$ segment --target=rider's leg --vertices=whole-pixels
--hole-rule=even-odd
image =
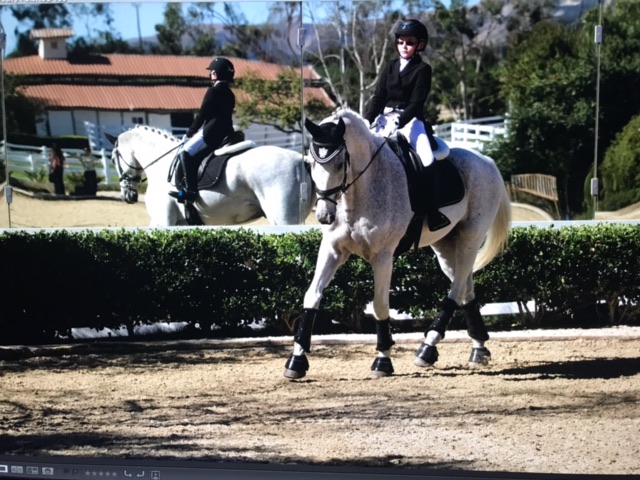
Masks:
[[[182,151],[178,154],[182,167],[184,175],[184,182],[179,192],[170,192],[170,195],[176,198],[181,202],[192,202],[197,196],[198,189],[197,186],[197,172],[199,164],[194,158],[195,155],[206,147],[202,132],[202,128],[184,144]]]
[[[450,225],[450,221],[444,214],[439,211],[438,199],[439,195],[439,179],[438,170],[434,161],[429,166],[425,168],[423,172],[426,183],[425,190],[427,197],[427,222],[430,231],[435,231]]]
[[[435,231],[450,225],[450,220],[438,210],[439,184],[438,171],[435,165],[435,161],[429,138],[426,132],[425,126],[423,121],[415,118],[401,129],[401,132],[408,138],[411,145],[418,155],[424,167],[423,172],[423,177],[426,183],[425,190],[427,218],[427,222],[430,230]]]

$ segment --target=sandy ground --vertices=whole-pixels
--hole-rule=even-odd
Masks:
[[[314,337],[307,378],[291,382],[281,377],[292,340],[224,341],[72,345],[40,348],[0,348],[0,454],[171,459],[406,468],[589,474],[637,474],[640,470],[640,328],[626,327],[605,331],[582,331],[520,338],[511,334],[496,335],[487,345],[493,354],[492,366],[482,370],[467,369],[470,345],[462,332],[453,332],[439,345],[440,359],[435,368],[422,370],[411,363],[421,335],[399,334],[393,352],[395,376],[378,380],[366,379],[376,350],[373,336],[342,341],[338,338]]]
[[[28,194],[20,192],[14,189],[13,201],[9,206],[4,195],[0,201],[0,228],[74,228],[97,227],[147,227],[150,220],[143,201],[144,197],[136,204],[130,205],[120,201],[118,192],[99,192],[98,198],[90,199],[80,199],[69,196],[56,199],[53,195],[48,199],[34,197]],[[513,204],[512,213],[514,221],[544,221],[552,219],[547,213],[535,207],[521,204]],[[268,225],[265,218],[248,223],[247,225]],[[305,224],[318,224],[313,213],[305,220]]]
[[[606,336],[597,331],[526,339],[496,333],[488,345],[494,360],[487,370],[468,370],[466,363],[471,347],[452,331],[441,345],[437,368],[422,370],[412,364],[420,336],[396,337],[394,377],[373,381],[366,378],[375,353],[374,338],[351,337],[351,341],[315,338],[308,377],[293,383],[282,378],[282,371],[290,350],[291,339],[249,342],[99,343],[41,348],[0,348],[0,454],[10,454],[137,458],[190,459],[241,462],[256,462],[520,472],[637,474],[640,470],[640,330],[627,327],[625,331],[609,329]],[[4,198],[0,203],[0,228],[35,228],[147,226],[149,220],[143,204],[127,205],[115,198],[84,200],[41,200],[17,193],[9,210]],[[532,208],[515,206],[514,221],[549,220]]]

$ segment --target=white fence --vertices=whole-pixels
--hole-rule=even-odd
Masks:
[[[467,148],[471,148],[482,151],[485,144],[493,140],[498,136],[504,135],[506,131],[505,123],[502,117],[486,117],[481,118],[438,125],[434,126],[434,131],[436,135],[450,144]]]
[[[271,145],[298,151],[302,151],[302,135],[299,133],[287,133],[281,132],[273,127],[265,125],[252,124],[247,128],[242,130],[245,134],[245,139],[254,141],[258,146],[267,145]],[[105,133],[116,136],[125,131],[135,126],[133,125],[97,125],[87,121],[84,124],[90,147],[94,154],[101,154],[103,148],[108,154],[112,144],[106,139]],[[187,128],[171,128],[170,134],[180,137],[187,131]]]
[[[11,172],[19,171],[33,174],[37,174],[41,172],[48,176],[50,149],[45,146],[38,147],[6,143],[6,156],[8,163],[8,170]],[[97,175],[104,178],[103,183],[108,184],[117,183],[117,175],[114,168],[112,168],[110,158],[110,152],[103,150],[102,151],[93,153],[94,165]],[[65,156],[65,162],[64,175],[76,173],[82,174],[85,170],[80,158],[85,153],[80,149],[62,149]],[[0,158],[5,159],[5,142],[0,140]]]
[[[502,117],[488,117],[444,124],[434,126],[435,134],[449,143],[482,151],[484,144],[505,133],[505,125]],[[105,132],[116,136],[134,125],[96,125],[90,122],[84,123],[92,154],[95,160],[96,173],[108,185],[118,183],[117,174],[110,161],[111,145],[106,139]],[[49,150],[46,146],[36,147],[7,143],[7,157],[10,171],[18,171],[36,174],[40,171],[48,172]],[[298,133],[289,134],[280,132],[272,127],[259,125],[252,125],[244,130],[247,139],[254,141],[258,145],[274,145],[302,152],[302,135]],[[80,159],[83,150],[73,149],[63,149],[66,159],[65,174],[85,172]],[[0,141],[0,158],[4,158],[5,142]],[[173,134],[180,135],[186,129],[173,129]]]

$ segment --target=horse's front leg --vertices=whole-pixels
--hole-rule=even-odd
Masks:
[[[376,347],[378,354],[371,367],[370,378],[378,378],[392,375],[394,371],[390,355],[391,348],[395,343],[392,338],[390,331],[389,296],[393,264],[393,256],[392,252],[387,252],[377,256],[376,260],[371,262],[374,274],[374,295],[373,308],[376,321],[377,342]]]
[[[304,352],[310,352],[311,339],[313,328],[316,318],[320,313],[319,308],[324,289],[328,286],[337,270],[348,258],[348,253],[337,250],[330,242],[323,239],[321,243],[313,279],[304,297],[303,307],[294,340],[294,348],[293,353],[286,362],[284,376],[290,379],[304,378],[309,367],[308,360]]]

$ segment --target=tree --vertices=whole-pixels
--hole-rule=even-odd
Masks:
[[[240,125],[244,128],[253,122],[270,125],[285,133],[302,133],[302,104],[300,71],[288,69],[278,75],[276,80],[268,80],[260,79],[257,75],[250,73],[238,81],[238,86],[241,91],[236,106],[236,115]],[[305,101],[305,115],[316,118],[326,116],[329,112],[325,104],[318,99],[311,98]]]
[[[553,0],[514,0],[508,3],[497,0],[484,0],[469,7],[466,0],[452,0],[447,8],[442,2],[436,2],[433,14],[428,17],[428,27],[431,37],[427,56],[433,67],[432,101],[441,105],[457,119],[468,119],[499,114],[505,110],[505,105],[499,95],[499,78],[494,74],[503,58],[509,37],[527,32],[533,24],[550,15]]]
[[[337,103],[342,106],[357,105],[357,110],[362,113],[371,90],[374,86],[380,73],[393,52],[391,29],[394,23],[400,19],[400,13],[395,8],[392,2],[387,0],[354,2],[338,0],[321,4],[308,4],[309,8],[305,10],[311,22],[315,45],[307,51],[309,57],[314,61],[316,68],[323,72],[327,87]],[[322,12],[324,7],[329,9],[325,18],[320,19],[317,12]]]
[[[640,201],[640,115],[636,115],[616,138],[610,148],[607,150],[601,170],[604,189],[603,210],[615,210]]]
[[[502,94],[510,106],[509,134],[493,153],[503,168],[502,174],[520,173],[545,173],[557,176],[562,209],[566,213],[583,212],[584,182],[593,167],[596,79],[596,58],[593,40],[593,28],[597,21],[597,12],[595,8],[587,14],[583,23],[576,27],[567,27],[547,21],[539,22],[529,35],[510,51],[501,73]],[[614,137],[640,109],[640,62],[637,57],[640,40],[634,32],[640,20],[640,4],[631,0],[621,0],[607,10],[604,23],[605,37],[602,56],[600,131],[598,158],[611,143]],[[507,159],[513,168],[504,170]]]
[[[35,134],[34,126],[39,118],[43,111],[42,106],[26,98],[21,92],[19,79],[13,75],[5,73],[4,82],[5,107],[6,111],[7,131],[8,135],[19,133],[31,133]],[[0,130],[0,138],[3,133]]]
[[[164,12],[164,23],[155,26],[157,33],[158,46],[153,49],[154,53],[166,55],[178,55],[183,53],[182,38],[187,29],[185,20],[182,15],[182,3],[167,3]]]
[[[10,7],[12,14],[20,24],[26,25],[25,31],[21,31],[16,28],[14,32],[17,38],[16,49],[7,56],[9,57],[17,57],[37,54],[37,48],[36,43],[29,38],[29,32],[33,29],[52,28],[71,27],[69,8],[63,3],[40,3],[35,6],[31,5],[22,5]]]
[[[11,12],[20,24],[20,29],[16,28],[17,45],[14,51],[8,57],[15,57],[37,54],[37,44],[29,38],[29,33],[32,29],[71,27],[74,19],[85,23],[88,35],[74,40],[69,45],[69,56],[93,53],[129,53],[138,51],[123,40],[114,27],[110,5],[102,3],[85,4],[81,3],[72,3],[70,4],[43,4],[12,7]]]

